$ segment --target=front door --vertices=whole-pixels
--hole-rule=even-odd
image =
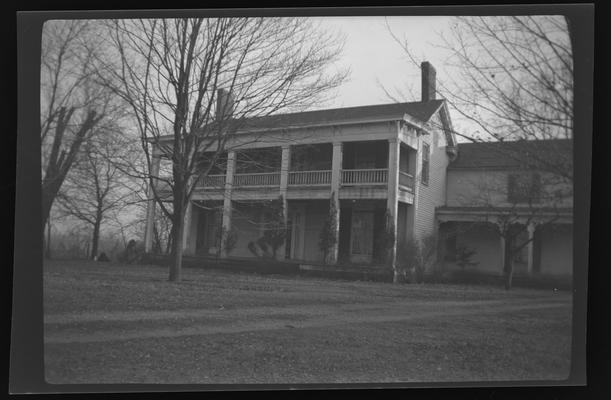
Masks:
[[[350,254],[350,261],[356,263],[369,263],[372,261],[373,249],[373,235],[374,215],[374,211],[357,211],[355,210],[352,215],[351,239]]]
[[[289,218],[291,230],[290,237],[290,243],[287,243],[287,246],[290,246],[290,251],[291,259],[302,260],[305,258],[304,253],[304,242],[305,238],[304,234],[305,216],[305,211],[303,207],[295,207],[293,211],[289,214]]]

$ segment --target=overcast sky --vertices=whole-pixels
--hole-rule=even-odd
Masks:
[[[394,34],[401,38],[405,37],[409,40],[411,49],[422,61],[427,60],[436,68],[438,77],[443,77],[443,61],[446,54],[433,46],[439,42],[437,32],[445,32],[452,17],[391,16],[393,17],[330,17],[314,18],[326,29],[343,32],[346,38],[342,65],[349,67],[351,71],[350,80],[339,89],[337,99],[326,106],[335,107],[346,107],[386,103],[391,102],[379,85],[378,81],[390,89],[397,87],[404,91],[410,86],[416,98],[405,98],[406,101],[420,100],[420,69],[409,62],[401,48],[392,38],[385,23],[387,21]]]

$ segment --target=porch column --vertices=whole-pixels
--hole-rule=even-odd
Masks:
[[[331,253],[331,258],[329,261],[333,264],[337,262],[338,256],[339,236],[340,206],[339,193],[340,195],[342,165],[343,151],[342,142],[334,142],[333,145],[332,164],[331,185],[331,193],[334,193],[334,204],[337,211],[337,217],[335,227],[335,235],[336,239],[335,244]]]
[[[282,148],[280,176],[280,194],[284,197],[286,197],[286,193],[288,185],[288,178],[290,159],[290,145],[283,145]]]
[[[400,144],[397,138],[388,139],[388,189],[387,206],[393,226],[395,241],[391,249],[390,262],[394,270],[396,265],[397,237],[397,225],[398,203],[399,168]]]
[[[145,250],[146,253],[150,253],[152,249],[153,234],[154,222],[155,211],[156,205],[153,192],[153,189],[149,183],[147,196],[148,200],[147,209],[147,216],[145,232],[144,238]],[[152,177],[158,177],[159,171],[160,161],[161,157],[157,155],[152,157],[152,161],[151,166],[150,173]]]
[[[222,223],[222,227],[225,232],[229,231],[231,228],[232,206],[232,194],[234,173],[236,161],[236,156],[235,151],[229,151],[227,157],[227,163],[224,195],[223,204]],[[221,250],[221,256],[226,257],[227,255],[223,247],[222,239],[220,244]]]
[[[288,204],[287,199],[288,177],[290,165],[290,145],[283,145],[282,148],[281,166],[280,183],[280,195],[282,196],[283,204],[283,218],[284,226],[287,226],[288,220]],[[286,238],[285,243],[281,246],[277,253],[277,259],[282,261],[285,257]]]
[[[534,235],[536,227],[535,223],[529,223],[527,226],[528,238],[527,251],[528,255],[527,266],[527,271],[529,275],[532,274],[534,262]]]

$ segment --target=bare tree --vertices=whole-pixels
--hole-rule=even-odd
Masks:
[[[104,222],[109,219],[110,213],[123,210],[133,199],[133,189],[130,185],[131,181],[122,172],[117,162],[127,157],[126,152],[129,148],[122,136],[121,132],[113,131],[117,127],[108,123],[104,128],[96,130],[96,136],[85,143],[64,183],[58,198],[59,207],[62,212],[72,216],[91,226],[92,231],[91,248],[90,258],[97,257],[101,229]]]
[[[443,66],[443,75],[447,78],[438,80],[437,93],[446,100],[467,129],[454,133],[467,141],[533,141],[544,142],[550,139],[573,139],[573,57],[570,28],[567,20],[560,16],[498,16],[494,17],[455,17],[448,33],[439,35],[437,48],[448,54]],[[535,149],[526,155],[511,146],[503,147],[502,151],[532,169],[548,171],[573,181],[572,154],[565,153],[562,141],[557,141],[558,149],[543,144],[540,152],[535,144],[531,148]],[[389,28],[389,32],[402,49],[412,64],[420,66],[418,58],[410,49],[410,38],[399,38]],[[401,91],[387,89],[387,94],[394,99],[405,97]]]
[[[99,59],[99,79],[129,104],[141,139],[147,162],[147,180],[161,209],[172,220],[173,260],[169,275],[169,281],[179,281],[181,277],[183,228],[186,209],[198,180],[209,173],[224,150],[229,136],[243,126],[248,118],[269,115],[280,110],[301,109],[321,100],[328,90],[337,86],[343,80],[345,72],[325,73],[327,69],[339,54],[338,39],[318,30],[306,19],[262,18],[184,18],[111,21],[108,25],[108,53]],[[162,202],[155,185],[159,180],[149,173],[152,159],[151,145],[160,149],[172,161],[172,176],[164,181],[172,190],[171,208]],[[162,145],[161,138],[167,134],[171,139],[171,146]],[[209,155],[204,163],[199,156],[204,153]]]
[[[95,127],[108,112],[109,101],[108,92],[93,84],[91,80],[91,68],[95,46],[87,42],[89,26],[87,21],[47,21],[43,30],[41,60],[41,138],[43,179],[42,184],[42,229],[44,230],[51,208],[64,180],[74,161],[81,146],[93,132]]]

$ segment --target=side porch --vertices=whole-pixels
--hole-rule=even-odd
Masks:
[[[443,271],[470,270],[490,274],[503,275],[503,258],[506,250],[512,252],[513,275],[534,277],[539,276],[572,276],[573,264],[572,243],[573,239],[572,226],[572,214],[569,210],[541,211],[535,216],[525,211],[521,213],[514,210],[512,223],[515,233],[509,242],[499,227],[501,216],[482,209],[463,207],[441,207],[436,213],[439,236],[439,260]]]

